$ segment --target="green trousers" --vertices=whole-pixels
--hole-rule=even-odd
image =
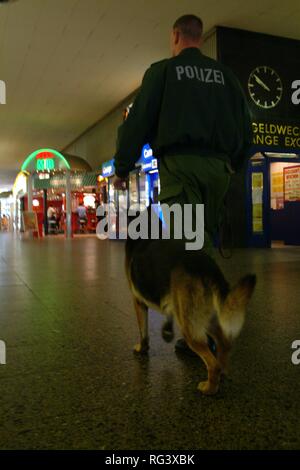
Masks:
[[[195,155],[178,155],[174,156],[164,156],[159,161],[159,166],[160,184],[161,188],[159,198],[160,202],[170,205],[178,203],[182,206],[185,204],[193,204],[193,215],[195,215],[194,208],[196,204],[204,204],[204,243],[203,250],[212,257],[214,256],[214,249],[213,240],[218,231],[220,225],[224,204],[224,198],[228,189],[230,180],[230,174],[227,163],[214,157],[207,157]],[[171,226],[171,237],[172,235],[172,224]]]

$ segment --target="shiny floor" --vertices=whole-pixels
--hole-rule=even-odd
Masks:
[[[291,343],[300,337],[300,248],[278,248],[270,250],[237,250],[231,260],[219,260],[227,276],[232,282],[249,270],[258,274],[258,286],[250,307],[246,325],[234,348],[231,364],[231,374],[216,397],[203,397],[197,390],[197,383],[206,377],[206,369],[199,359],[176,355],[173,344],[165,344],[160,336],[161,318],[156,312],[151,315],[152,346],[148,358],[140,359],[133,356],[132,347],[138,338],[135,317],[123,270],[124,246],[121,242],[101,241],[93,237],[78,237],[70,241],[53,237],[45,240],[22,240],[9,234],[0,234],[0,340],[6,341],[7,363],[0,366],[0,449],[7,449],[233,449],[300,449],[300,366],[293,365]]]

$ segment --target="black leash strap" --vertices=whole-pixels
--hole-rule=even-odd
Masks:
[[[219,247],[218,247],[220,255],[225,259],[229,259],[232,258],[233,254],[233,241],[232,226],[229,219],[229,214],[227,201],[225,199],[224,206],[224,214],[223,219],[220,226],[219,235]],[[228,244],[228,248],[226,250],[226,248],[227,243]],[[227,255],[225,250],[229,251],[228,252]]]

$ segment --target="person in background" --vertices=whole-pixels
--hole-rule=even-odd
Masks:
[[[1,229],[4,231],[8,231],[9,221],[8,217],[4,214],[2,217],[1,222]]]
[[[82,200],[76,210],[79,219],[87,219],[87,210]]]
[[[49,229],[49,234],[53,234],[57,233],[58,226],[56,217],[57,213],[56,214],[56,209],[50,204],[47,210],[48,225]]]
[[[81,231],[85,231],[87,223],[87,210],[82,200],[77,208],[76,211],[76,212],[78,216],[78,222],[80,230]]]
[[[56,209],[51,205],[50,205],[47,210],[47,216],[48,220],[51,220],[56,219]]]

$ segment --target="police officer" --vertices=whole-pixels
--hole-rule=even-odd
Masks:
[[[204,249],[213,256],[213,239],[218,229],[224,197],[228,189],[231,173],[241,168],[247,156],[252,140],[251,121],[247,104],[242,88],[233,73],[222,64],[204,55],[200,52],[203,25],[201,19],[193,15],[184,15],[175,22],[171,35],[171,43],[172,57],[153,64],[145,73],[142,84],[128,117],[120,129],[118,136],[118,146],[115,158],[115,187],[119,189],[139,158],[143,145],[150,142],[154,155],[158,157],[161,190],[159,200],[170,205],[174,203],[204,204],[205,222]]]

